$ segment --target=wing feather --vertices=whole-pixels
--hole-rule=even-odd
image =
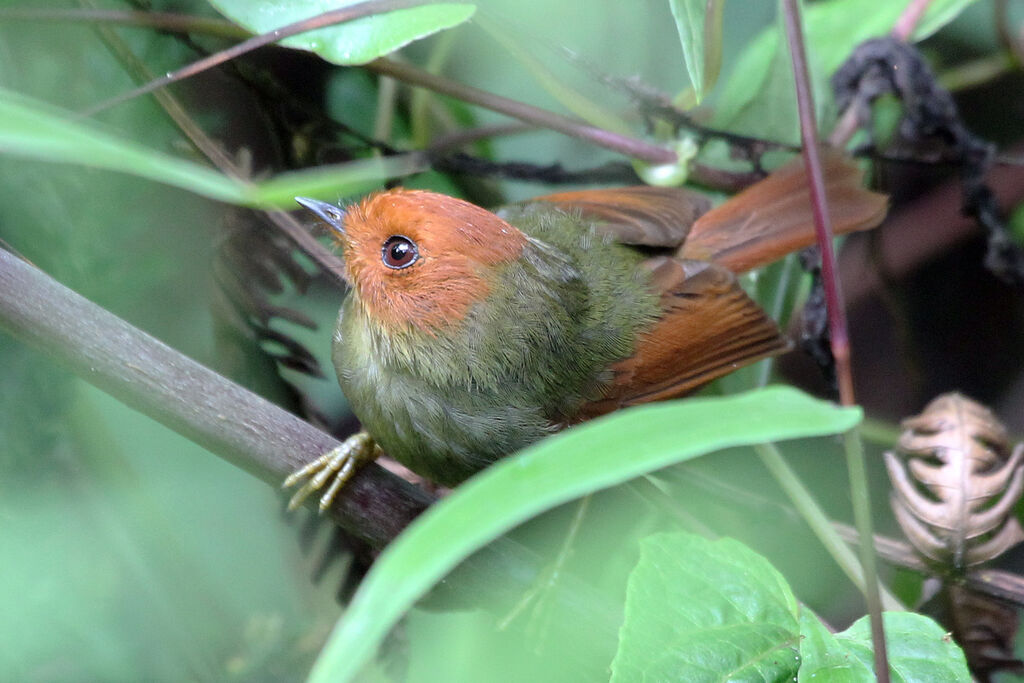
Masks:
[[[546,195],[530,200],[554,204],[564,209],[580,211],[584,217],[593,221],[599,231],[612,235],[615,240],[624,244],[671,249],[681,246],[696,219],[710,208],[710,200],[700,193],[680,188],[665,188],[646,186],[576,191]]]
[[[791,346],[773,320],[746,294],[731,271],[721,266],[704,262],[679,260],[659,255],[648,260],[647,265],[652,270],[652,284],[660,293],[662,317],[639,338],[634,355],[614,365],[612,383],[603,398],[584,406],[582,417],[591,418],[622,407],[681,396],[748,363],[787,351]]]

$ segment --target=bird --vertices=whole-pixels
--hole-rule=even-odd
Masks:
[[[416,473],[444,486],[454,486],[496,461],[559,430],[622,408],[682,396],[741,366],[787,351],[791,345],[776,323],[743,289],[736,275],[814,243],[815,232],[804,165],[798,157],[714,209],[706,196],[691,189],[644,186],[570,191],[546,195],[490,211],[458,198],[424,190],[397,188],[374,193],[345,209],[315,199],[295,198],[328,226],[340,249],[349,292],[342,305],[332,341],[332,357],[340,386],[363,429],[287,478],[284,486],[300,485],[289,505],[294,508],[321,488],[320,508],[324,511],[359,467],[384,452]],[[886,196],[864,189],[861,169],[834,149],[823,156],[826,191],[836,235],[879,225],[888,209]]]

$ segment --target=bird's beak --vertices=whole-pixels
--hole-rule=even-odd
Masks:
[[[318,200],[304,197],[296,197],[295,200],[307,209],[311,211],[327,224],[333,233],[340,238],[344,238],[345,234],[344,225],[344,220],[345,212],[338,207],[332,204]]]

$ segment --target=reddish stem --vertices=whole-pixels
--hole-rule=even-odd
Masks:
[[[802,142],[802,153],[810,184],[810,190],[818,244],[821,252],[823,282],[826,296],[832,352],[835,359],[841,405],[851,406],[856,404],[853,388],[847,323],[841,288],[836,270],[831,219],[828,211],[822,167],[818,147],[818,134],[802,34],[795,0],[787,0],[786,29],[790,45],[796,84],[796,91]]]
[[[830,219],[819,152],[818,134],[800,17],[798,0],[785,0],[783,4],[785,27],[793,65],[802,141],[802,152],[810,183],[810,189],[818,243],[821,252],[823,282],[825,290],[832,350],[835,360],[841,403],[849,407],[855,404],[846,317],[835,261]],[[861,554],[865,580],[865,593],[870,619],[876,679],[882,683],[889,683],[890,679],[880,596],[873,548],[865,545]],[[850,432],[844,437],[857,528],[865,538],[872,538],[869,497],[862,445],[857,434]]]
[[[912,0],[897,21],[892,31],[892,36],[905,43],[909,39],[930,4],[933,0]]]

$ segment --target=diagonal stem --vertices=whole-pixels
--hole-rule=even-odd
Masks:
[[[366,65],[367,69],[413,85],[427,88],[435,92],[446,95],[507,115],[525,122],[562,133],[650,163],[675,163],[678,158],[674,151],[617,133],[590,125],[578,120],[438,76],[408,64],[385,58],[379,58]]]
[[[370,70],[518,118],[650,163],[676,163],[676,152],[622,134],[596,127],[568,117],[443,78],[422,70],[380,57],[365,66]],[[79,113],[79,117],[89,117],[125,101],[150,93],[219,65],[261,47],[276,43],[285,38],[315,29],[347,22],[363,17],[426,4],[434,0],[367,0],[359,3],[327,12],[251,38],[91,107]],[[160,15],[153,24],[175,30],[184,30],[186,23],[173,21],[173,15]],[[108,15],[94,13],[74,15],[84,20],[99,20],[114,18]],[[135,23],[145,23],[143,18],[135,14],[122,14],[118,19]],[[22,18],[16,14],[7,18]]]
[[[266,33],[254,36],[225,50],[215,53],[127,92],[93,106],[80,113],[80,117],[89,117],[123,102],[146,94],[202,72],[262,47],[276,43],[286,38],[319,28],[344,23],[368,16],[429,4],[432,0],[365,0],[365,1],[319,14],[313,17],[295,22]]]
[[[783,0],[784,19],[794,72],[804,160],[808,172],[817,238],[822,260],[822,270],[828,313],[832,351],[835,359],[841,404],[848,406],[855,405],[846,316],[835,263],[831,225],[819,152],[818,132],[816,123],[798,0]],[[866,542],[861,547],[861,561],[865,578],[864,584],[872,635],[875,674],[880,683],[888,683],[890,679],[880,594],[873,546]],[[843,435],[856,525],[863,539],[873,538],[869,494],[862,443],[856,430]]]

